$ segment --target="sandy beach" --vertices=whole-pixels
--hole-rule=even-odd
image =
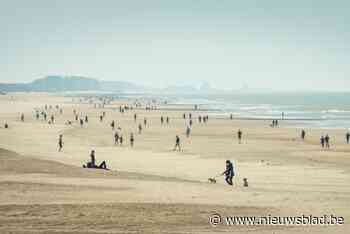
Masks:
[[[271,128],[268,120],[240,120],[227,118],[209,119],[208,123],[198,123],[197,115],[206,115],[205,110],[192,111],[194,125],[190,137],[185,137],[187,121],[182,118],[184,112],[188,113],[189,106],[159,106],[158,110],[147,111],[142,108],[119,113],[119,105],[133,104],[117,100],[103,108],[95,108],[93,104],[74,102],[68,97],[60,97],[42,93],[0,95],[0,233],[226,233],[267,233],[271,234],[298,233],[349,233],[350,171],[350,146],[345,143],[345,131],[338,129],[305,129],[307,133],[305,141],[300,140],[300,130],[286,125],[282,120],[278,128]],[[345,218],[345,224],[332,226],[312,225],[299,226],[293,225],[241,225],[229,226],[222,224],[215,227],[209,224],[209,217],[215,213],[225,216],[292,216],[311,215],[315,216],[332,215]],[[97,163],[105,160],[110,171],[81,168],[90,159],[89,154],[93,148],[96,152]],[[227,186],[223,176],[217,176],[225,170],[225,160],[232,160],[235,168],[234,186]],[[34,110],[51,104],[48,116],[55,115],[55,124],[49,124],[41,118],[36,120]],[[120,132],[125,140],[122,146],[114,144],[114,133],[110,125],[113,119]],[[331,136],[331,148],[327,150],[320,148],[319,137],[327,133]],[[82,117],[88,114],[89,122],[82,127],[74,120],[73,109]],[[182,152],[173,151],[176,135],[181,137]],[[64,148],[58,153],[58,136],[63,135]],[[147,124],[139,135],[137,127],[147,117]],[[170,123],[161,125],[160,116],[169,116]],[[242,144],[238,144],[237,133],[240,128],[243,133]],[[134,133],[135,145],[131,148],[129,141],[130,133]],[[207,183],[210,177],[216,177],[217,184]],[[248,179],[249,187],[243,187],[243,177]],[[102,112],[107,112],[102,122],[98,119]],[[54,108],[57,104],[63,111],[62,115]],[[9,129],[4,128],[5,121],[9,124]],[[22,112],[25,121],[19,120]],[[65,124],[69,119],[73,125]],[[137,121],[133,120],[137,112]]]

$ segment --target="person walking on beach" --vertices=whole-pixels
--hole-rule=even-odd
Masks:
[[[320,141],[321,147],[324,148],[325,144],[325,140],[324,136],[321,136]]]
[[[230,160],[226,160],[226,170],[221,174],[224,175],[225,175],[225,180],[227,183],[227,184],[232,186],[233,184],[232,180],[234,176],[234,170],[232,162]]]
[[[161,125],[163,125],[164,121],[164,119],[162,115],[161,117]]]
[[[187,126],[186,131],[186,136],[189,137],[190,135],[191,130],[189,126]]]
[[[141,122],[138,126],[138,131],[140,135],[142,132],[142,127]]]
[[[183,113],[183,119],[186,119],[186,115],[187,114]]]
[[[301,133],[301,138],[303,142],[305,139],[305,137],[306,133],[304,129],[303,129]]]
[[[193,124],[193,123],[192,119],[190,119],[189,124],[191,127]]]
[[[147,124],[147,120],[148,119],[144,118],[144,125],[146,128]]]
[[[330,138],[328,134],[325,136],[325,144],[327,149],[331,148],[330,147]]]
[[[54,124],[54,115],[52,113],[51,118],[51,123]]]
[[[60,153],[63,147],[63,136],[61,133],[59,136],[58,144],[59,148],[58,150]]]
[[[117,131],[116,131],[114,135],[114,142],[116,146],[119,142],[119,135]]]
[[[83,119],[80,119],[80,125],[82,129],[84,123]]]
[[[166,120],[167,125],[168,125],[170,120],[168,116],[167,115]]]
[[[132,148],[134,145],[134,136],[132,132],[130,135],[130,144]]]
[[[122,134],[119,138],[120,144],[122,147],[123,143],[123,138]]]
[[[113,131],[115,128],[115,122],[114,119],[111,123],[111,127]]]
[[[346,137],[346,141],[348,145],[350,141],[350,132],[347,132]]]
[[[174,151],[177,149],[180,151],[181,151],[180,140],[180,138],[177,134],[176,137]]]
[[[88,115],[86,115],[85,118],[85,123],[88,123]]]
[[[134,117],[134,122],[138,121],[137,120],[137,114],[135,112]]]
[[[24,122],[24,114],[22,112],[20,119],[21,117],[21,121]]]
[[[239,145],[240,143],[241,145],[242,135],[243,134],[241,130],[239,129],[237,133]]]

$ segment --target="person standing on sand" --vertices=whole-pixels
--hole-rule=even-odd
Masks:
[[[161,117],[161,125],[163,125],[164,121],[164,119],[162,115]]]
[[[135,112],[134,117],[134,122],[138,121],[137,120],[137,114]]]
[[[187,126],[186,132],[186,136],[189,137],[190,135],[191,130],[189,126]]]
[[[227,183],[227,184],[232,186],[233,184],[232,180],[234,176],[234,170],[233,165],[230,160],[226,160],[226,170],[221,174],[224,175],[225,175],[225,180]]]
[[[169,118],[167,115],[166,119],[166,123],[169,124],[170,119]]]
[[[113,131],[115,128],[115,122],[114,119],[111,123],[111,127]]]
[[[139,133],[140,135],[142,132],[142,127],[141,122],[138,127]]]
[[[350,141],[350,132],[347,132],[346,137],[346,141],[348,145]]]
[[[243,134],[241,130],[239,129],[237,133],[238,137],[238,143],[241,144],[242,137],[242,133]]]
[[[179,136],[177,135],[176,134],[176,138],[175,142],[176,140],[174,150],[175,152],[177,148],[180,152],[181,151],[180,140]]]
[[[305,139],[306,133],[304,129],[303,129],[301,133],[301,138],[303,142]]]
[[[324,148],[325,144],[325,140],[324,136],[321,136],[320,141],[321,147]]]
[[[144,125],[146,128],[147,124],[147,120],[148,119],[144,118]]]
[[[327,149],[331,148],[330,147],[330,138],[328,134],[325,136],[325,144]]]
[[[119,142],[119,135],[117,131],[116,131],[114,135],[114,142],[116,146]]]
[[[24,122],[24,114],[22,112],[20,119],[21,117],[21,121]]]
[[[58,147],[59,145],[59,150],[58,150],[60,153],[63,147],[63,136],[61,133],[59,136]]]
[[[120,144],[122,147],[123,143],[123,138],[122,134],[119,138]]]
[[[134,145],[134,137],[133,133],[131,133],[130,138],[130,144],[132,148]]]

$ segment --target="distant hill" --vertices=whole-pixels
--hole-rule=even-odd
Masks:
[[[0,91],[3,92],[53,92],[76,91],[109,91],[111,92],[116,91],[120,92],[131,91],[140,91],[146,88],[127,82],[117,81],[99,81],[96,79],[86,77],[78,76],[48,76],[44,78],[37,79],[30,83],[17,83],[12,84],[0,83]]]

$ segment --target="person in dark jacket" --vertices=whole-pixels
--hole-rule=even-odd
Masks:
[[[230,160],[226,160],[226,170],[221,174],[224,175],[225,175],[225,180],[227,183],[228,184],[232,186],[233,184],[232,180],[234,176],[234,170],[232,162]]]

